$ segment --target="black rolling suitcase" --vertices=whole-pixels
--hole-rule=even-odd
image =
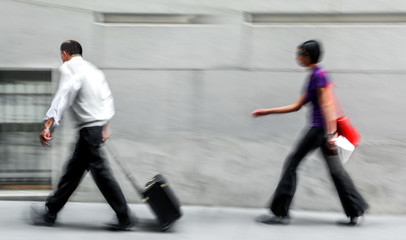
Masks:
[[[162,230],[166,230],[177,220],[181,217],[180,203],[179,202],[171,188],[169,186],[166,180],[161,174],[156,174],[147,184],[143,192],[142,191],[143,198],[143,202],[147,202],[152,209],[158,219],[161,226]]]
[[[149,205],[156,216],[160,225],[162,230],[164,231],[174,224],[182,215],[180,207],[180,203],[172,190],[169,186],[165,178],[160,174],[158,174],[151,179],[146,185],[144,189],[140,188],[135,179],[132,175],[119,159],[114,155],[115,151],[112,151],[112,145],[106,144],[107,148],[113,156],[113,158],[121,169],[126,175],[137,192],[143,199],[141,200]]]

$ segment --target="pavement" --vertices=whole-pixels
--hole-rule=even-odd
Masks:
[[[59,240],[69,239],[82,240],[118,240],[122,239],[163,240],[175,240],[179,239],[192,240],[246,240],[266,240],[274,239],[283,240],[308,240],[328,239],[333,240],[350,240],[354,239],[361,240],[406,240],[406,215],[373,215],[367,214],[361,225],[352,227],[338,225],[337,221],[346,219],[343,213],[329,212],[291,211],[292,222],[288,225],[268,225],[255,222],[254,217],[266,213],[265,209],[198,206],[182,206],[183,217],[166,232],[162,232],[156,222],[152,213],[147,205],[141,204],[130,204],[130,208],[139,220],[134,231],[126,232],[111,232],[104,229],[104,224],[115,219],[113,211],[106,203],[87,203],[69,202],[58,216],[57,224],[53,227],[35,226],[30,223],[29,212],[31,203],[44,203],[39,201],[5,200],[0,200],[0,240],[7,240],[25,239],[36,240],[52,239]]]

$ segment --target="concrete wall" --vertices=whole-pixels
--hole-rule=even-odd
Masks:
[[[371,212],[406,213],[406,193],[404,188],[406,164],[403,160],[406,155],[405,142],[406,129],[401,127],[405,106],[403,94],[406,84],[402,81],[406,76],[403,59],[406,51],[402,40],[406,35],[406,25],[402,17],[383,23],[375,20],[359,21],[372,12],[382,19],[393,13],[402,13],[406,7],[402,1],[312,1],[242,1],[174,1],[169,4],[165,1],[146,2],[142,1],[53,1],[47,0],[25,1],[5,1],[0,2],[1,42],[3,47],[0,68],[55,68],[60,64],[58,48],[63,39],[78,39],[84,47],[84,57],[104,70],[115,97],[117,114],[112,122],[112,142],[140,182],[145,182],[157,172],[163,173],[169,180],[183,204],[255,207],[264,206],[276,186],[284,159],[306,125],[307,109],[292,114],[253,119],[248,115],[255,109],[289,104],[297,99],[307,74],[296,65],[294,57],[297,44],[314,38],[322,41],[326,50],[322,65],[329,69],[338,87],[336,91],[346,112],[362,134],[362,142],[346,167],[361,192],[369,202]],[[293,205],[294,209],[328,210],[341,211],[341,207],[322,158],[316,153],[307,157],[299,171],[299,186]],[[112,24],[95,21],[102,12],[194,14],[215,14],[218,20],[217,24]],[[272,13],[357,14],[354,22],[329,21],[249,23],[245,21],[244,12],[254,15],[258,12]],[[64,126],[56,131],[53,147],[47,151],[53,154],[54,180],[58,179],[62,165],[69,156],[75,136],[68,121],[64,121]],[[91,178],[87,176],[72,200],[85,201],[103,200]],[[130,202],[140,201],[113,162],[110,162]]]

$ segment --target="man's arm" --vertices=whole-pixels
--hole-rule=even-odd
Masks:
[[[51,135],[50,128],[58,126],[64,112],[73,102],[81,86],[80,81],[80,76],[72,76],[66,69],[63,65],[60,69],[61,71],[61,77],[59,86],[49,109],[45,115],[44,128],[40,134],[40,141],[43,146],[49,146],[48,141],[52,139]]]
[[[61,77],[58,89],[51,103],[50,107],[46,113],[44,118],[45,120],[53,118],[53,125],[58,126],[64,112],[68,107],[72,105],[81,86],[80,75],[72,75],[66,68],[63,64],[60,69],[61,73]]]

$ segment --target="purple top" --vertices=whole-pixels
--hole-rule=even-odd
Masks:
[[[318,88],[328,87],[327,86],[329,82],[325,74],[322,69],[318,66],[316,66],[313,70],[309,78],[307,88],[305,88],[303,92],[307,93],[306,99],[306,103],[311,102],[313,107],[311,117],[312,115],[310,126],[325,129],[324,125],[323,116],[319,103],[316,90]]]

